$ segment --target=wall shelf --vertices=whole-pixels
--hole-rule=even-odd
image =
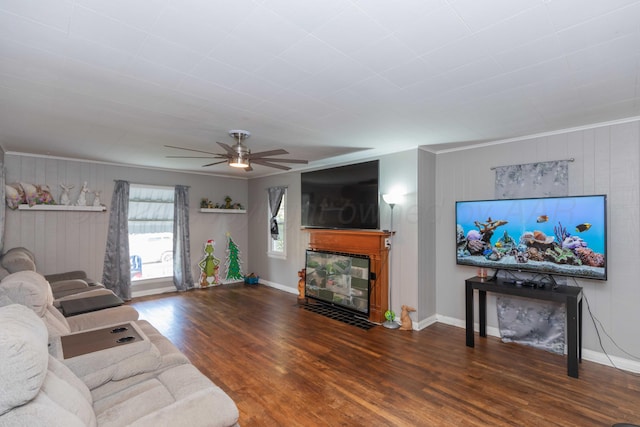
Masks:
[[[18,210],[37,211],[83,211],[98,212],[102,212],[106,211],[106,206],[83,206],[61,205],[49,205],[43,204],[30,206],[27,204],[22,204],[18,206]]]
[[[246,209],[230,209],[208,208],[201,208],[198,210],[202,213],[215,213],[236,214],[242,214],[246,213]]]

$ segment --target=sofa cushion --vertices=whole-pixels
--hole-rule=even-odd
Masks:
[[[49,355],[48,364],[48,374],[40,392],[46,395],[54,404],[81,420],[85,426],[96,426],[96,419],[92,403],[92,397],[86,385],[65,366],[62,363]]]
[[[236,425],[239,415],[236,405],[226,393],[214,384],[191,364],[172,367],[163,371],[157,375],[94,402],[94,408],[100,427],[134,426],[183,425],[217,427]]]
[[[65,357],[63,347],[59,352],[64,358],[63,363],[91,389],[95,388],[108,382],[126,379],[141,374],[154,371],[159,368],[162,361],[160,352],[151,342],[139,326],[132,322],[128,322],[126,327],[130,329],[140,337],[140,339],[125,345],[117,346],[70,357]],[[111,325],[107,328],[100,328],[78,333],[90,340],[90,334],[96,331],[104,337],[103,333],[112,329]],[[77,334],[70,334],[70,338]]]
[[[0,262],[1,266],[11,273],[27,270],[35,271],[36,269],[35,259],[32,253],[28,249],[21,247],[17,247],[8,250],[2,257]]]
[[[23,405],[34,398],[38,394],[47,374],[48,357],[47,344],[48,339],[46,327],[40,319],[29,309],[21,305],[13,304],[0,308],[0,371],[0,415],[17,406]]]
[[[6,295],[15,302],[26,306],[32,309],[39,317],[43,317],[49,306],[53,305],[53,296],[50,287],[42,275],[34,271],[21,271],[11,274],[0,281],[0,287],[5,295]]]
[[[4,278],[10,274],[10,272],[4,268],[5,267],[0,266],[0,280],[4,279]]]

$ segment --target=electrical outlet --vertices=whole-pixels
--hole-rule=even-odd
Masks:
[[[391,246],[391,242],[389,238],[385,238],[385,242],[384,243],[386,248],[390,248]]]

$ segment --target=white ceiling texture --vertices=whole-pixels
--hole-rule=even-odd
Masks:
[[[227,132],[232,129],[248,129],[252,134],[245,144],[255,152],[284,147],[290,154],[281,157],[308,159],[311,167],[365,158],[420,146],[433,151],[640,116],[640,0],[326,0],[314,2],[291,0],[0,0],[0,143],[6,151],[256,178],[278,170],[256,165],[250,173],[223,164],[202,168],[207,159],[167,159],[168,155],[185,154],[164,146],[173,145],[221,153],[216,141],[234,144]]]

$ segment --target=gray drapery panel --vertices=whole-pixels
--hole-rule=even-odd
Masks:
[[[502,296],[496,296],[497,311],[500,333],[503,341],[520,343],[560,354],[564,354],[565,340],[564,327],[565,329],[566,307],[562,304],[549,301],[544,303],[534,300]],[[568,195],[568,160],[555,161],[496,167],[495,188],[495,194],[497,198],[550,197]]]
[[[279,232],[276,217],[280,207],[284,194],[286,190],[286,187],[269,187],[268,190],[268,196],[271,219],[270,220],[270,225],[271,235],[274,240],[277,240],[279,236]]]
[[[105,253],[102,283],[109,289],[125,301],[131,299],[130,257],[129,252],[128,219],[129,191],[129,182],[116,179],[111,204],[106,249]]]
[[[4,239],[5,219],[6,213],[6,206],[5,199],[6,195],[5,182],[5,175],[3,153],[1,158],[0,156],[0,253],[3,251]]]
[[[190,246],[189,223],[189,187],[177,185],[175,188],[174,207],[173,244],[173,282],[178,291],[183,291],[194,288],[194,283],[190,265]]]

